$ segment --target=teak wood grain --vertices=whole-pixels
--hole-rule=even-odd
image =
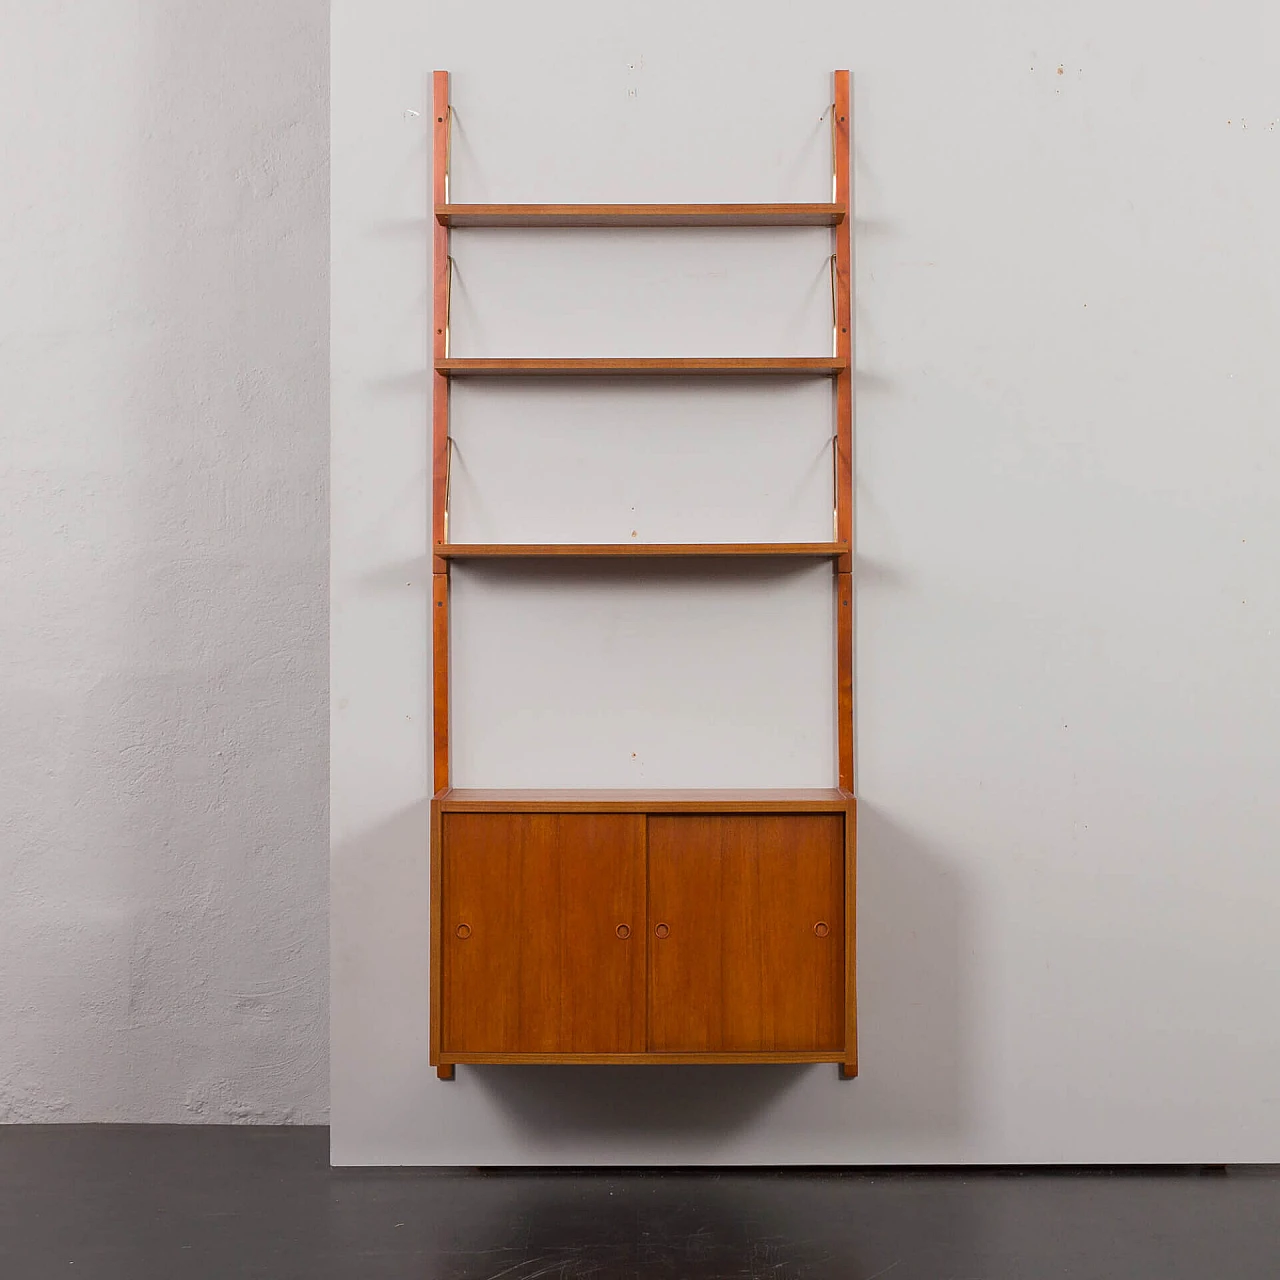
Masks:
[[[643,227],[828,226],[844,222],[847,208],[838,204],[791,203],[759,204],[444,204],[436,203],[435,214],[438,224],[451,227]]]
[[[852,249],[849,222],[835,228],[836,352],[842,364],[834,383],[836,470],[836,500],[835,541],[851,549],[836,561],[838,611],[836,657],[837,715],[837,776],[840,787],[853,791],[855,778],[853,719],[853,596],[852,589],[853,485],[852,477],[853,377]],[[848,70],[836,70],[833,80],[832,128],[834,200],[851,209],[850,160],[850,99]]]
[[[445,812],[514,812],[747,813],[842,813],[854,802],[849,794],[836,788],[747,789],[469,789],[451,788],[436,795],[435,802]]]
[[[605,357],[595,358],[436,358],[436,373],[450,377],[473,376],[546,376],[751,375],[830,376],[845,368],[839,357],[732,357],[656,358]]]
[[[449,730],[450,726],[449,647],[449,619],[450,579],[447,572],[432,574],[432,710],[433,732],[433,769],[434,789],[440,791],[449,786]]]
[[[645,818],[628,814],[517,814],[444,812],[442,822],[442,1001],[441,1060],[452,1061],[460,1054],[527,1053],[639,1053],[645,1050]]]
[[[699,544],[651,543],[587,544],[473,544],[454,543],[435,546],[435,555],[442,559],[493,558],[597,558],[728,557],[781,557],[836,558],[847,553],[847,546],[829,543],[721,543]]]
[[[836,672],[837,750],[838,782],[842,790],[852,793],[854,786],[854,702],[853,669],[854,595],[852,574],[838,572],[835,576],[836,592]]]
[[[845,1044],[845,953],[844,818],[840,815],[662,815],[649,818],[649,1049],[654,1052],[840,1052]]]
[[[448,786],[450,765],[448,695],[449,684],[448,561],[433,556],[432,612],[433,776],[436,791]],[[450,395],[450,379],[435,371],[432,375],[432,485],[431,528],[433,544],[447,542],[447,472]],[[444,359],[448,353],[447,341],[449,294],[449,230],[437,222],[433,235],[432,362]],[[437,70],[433,74],[433,196],[436,204],[445,202],[449,139],[449,73]]]

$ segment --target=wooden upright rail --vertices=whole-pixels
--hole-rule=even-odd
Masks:
[[[836,519],[835,542],[853,548],[852,478],[852,268],[849,224],[847,219],[835,227],[835,354],[843,366],[835,375]],[[853,631],[852,552],[848,552],[835,561],[837,592],[837,735],[838,785],[848,792],[854,791]],[[832,111],[833,165],[833,202],[845,208],[851,207],[850,173],[849,76],[847,69],[834,72],[834,100]]]
[[[433,238],[433,270],[432,477],[432,546],[437,547],[448,541],[447,522],[449,443],[450,380],[437,366],[448,356],[450,269],[450,234],[447,224],[436,221]],[[433,761],[434,791],[439,792],[450,786],[449,659],[449,562],[435,554],[432,559],[433,597]],[[436,70],[433,75],[433,194],[436,207],[447,203],[450,136],[449,72]]]

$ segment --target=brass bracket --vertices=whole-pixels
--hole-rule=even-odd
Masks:
[[[831,438],[832,456],[833,500],[833,541],[839,541],[839,516],[838,505],[839,483],[838,450],[838,436],[833,434]]]
[[[444,203],[448,204],[450,200],[451,141],[452,137],[452,128],[454,109],[450,102],[446,111],[446,131],[444,178],[443,186],[444,190]]]
[[[833,345],[832,350],[833,357],[839,357],[839,332],[838,281],[837,277],[838,269],[837,255],[833,254],[829,258],[830,276]]]
[[[446,463],[444,515],[444,543],[449,544],[449,528],[451,493],[451,481],[452,461],[454,449],[454,438],[449,434],[446,441]]]
[[[447,266],[445,306],[444,345],[444,358],[448,360],[450,352],[450,328],[452,284],[454,271],[454,259],[450,254],[447,258]]]
[[[837,201],[838,188],[837,179],[837,151],[838,153],[836,118],[836,104],[832,103],[830,109],[831,154],[832,192],[831,200],[833,204]]]

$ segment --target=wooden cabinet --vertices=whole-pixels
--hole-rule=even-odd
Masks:
[[[432,1061],[446,1071],[459,1062],[833,1061],[852,1074],[856,1058],[853,1000],[853,799],[836,791],[798,811],[706,812],[667,797],[660,803],[642,796],[575,801],[613,809],[549,810],[562,799],[511,799],[514,794],[450,791],[435,801]]]

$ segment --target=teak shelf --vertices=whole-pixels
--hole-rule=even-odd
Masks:
[[[849,554],[848,546],[830,543],[706,544],[655,544],[623,543],[619,544],[442,544],[435,548],[435,555],[447,559],[490,558],[584,558],[607,557],[650,558],[675,557],[773,557],[834,558]]]
[[[715,376],[768,375],[827,376],[843,372],[846,367],[838,357],[649,358],[606,358],[440,358],[435,363],[436,372],[449,377],[472,376],[678,376],[682,375]]]
[[[442,1079],[452,1078],[457,1064],[556,1063],[837,1063],[845,1079],[857,1073],[856,969],[856,803],[853,792],[852,450],[852,339],[848,71],[834,72],[831,203],[749,204],[458,204],[449,194],[449,73],[436,71],[433,86],[433,389],[432,398],[433,798],[431,808],[430,1059]],[[456,789],[449,784],[449,577],[454,562],[481,559],[706,559],[776,557],[831,560],[834,586],[837,786],[805,789],[657,790]],[[460,377],[735,377],[830,377],[833,388],[834,531],[831,542],[455,544],[448,539],[451,381]],[[457,227],[811,227],[831,227],[833,352],[829,357],[469,358],[449,354],[450,234]]]
[[[439,224],[450,227],[638,227],[836,226],[845,220],[846,210],[844,204],[580,204],[532,205],[510,204],[438,204],[434,213]]]

